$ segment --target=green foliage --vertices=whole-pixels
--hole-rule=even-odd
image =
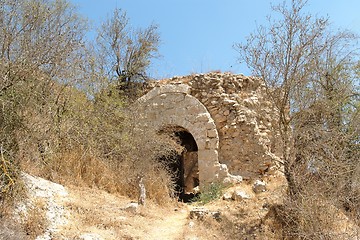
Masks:
[[[106,20],[98,30],[97,43],[95,48],[97,54],[95,68],[97,72],[101,72],[107,79],[110,82],[116,83],[117,87],[122,93],[130,98],[136,98],[138,95],[137,91],[143,82],[145,82],[148,78],[146,71],[150,64],[152,59],[157,57],[160,40],[157,26],[153,24],[144,29],[135,29],[129,24],[129,20],[125,12],[120,9],[115,9],[111,17]]]
[[[204,205],[210,202],[218,199],[222,196],[224,188],[224,187],[225,186],[220,183],[210,183],[212,184],[205,185],[202,190],[200,194],[191,201],[196,202],[202,205]]]

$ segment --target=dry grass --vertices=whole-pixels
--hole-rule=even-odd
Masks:
[[[279,235],[286,239],[312,239],[316,240],[327,239],[357,239],[360,235],[360,229],[352,219],[348,217],[344,211],[333,204],[333,203],[321,198],[316,194],[305,196],[301,196],[301,198],[292,201],[288,199],[281,205],[274,206],[271,210],[271,217],[274,221],[273,223],[279,226],[278,230]]]
[[[166,204],[173,201],[174,191],[173,176],[168,167],[168,162],[160,160],[160,156],[166,156],[172,152],[176,151],[177,145],[167,137],[158,135],[155,131],[139,129],[129,126],[128,128],[119,130],[118,139],[107,139],[106,144],[85,148],[81,146],[75,147],[49,155],[44,159],[33,159],[23,160],[21,167],[27,172],[61,184],[67,186],[73,185],[87,187],[102,189],[110,193],[120,194],[135,199],[138,197],[139,191],[138,181],[139,177],[143,177],[148,198],[160,204]],[[110,155],[108,149],[112,149]]]
[[[137,183],[139,174],[144,175],[147,194],[149,198],[163,204],[171,201],[170,195],[171,191],[171,178],[166,170],[162,168],[161,164],[154,162],[150,162],[142,163],[142,166],[138,166],[132,161],[123,161],[119,163],[114,163],[91,156],[83,155],[77,151],[62,153],[40,168],[33,168],[30,164],[24,168],[29,172],[33,174],[61,184],[67,186],[73,185],[101,189],[111,193],[115,193],[134,198],[138,196],[139,191]]]
[[[66,209],[71,212],[71,216],[69,220],[69,224],[62,229],[62,234],[69,239],[78,239],[81,234],[91,233],[99,236],[103,239],[172,239],[177,235],[181,234],[182,228],[186,221],[187,212],[174,211],[174,205],[160,206],[152,201],[147,202],[146,207],[140,206],[136,213],[126,210],[126,206],[130,203],[131,199],[123,196],[114,195],[98,189],[90,189],[78,187],[71,187],[69,190],[69,197]],[[181,208],[186,207],[182,204]],[[86,197],[86,201],[82,200]]]
[[[32,162],[23,163],[22,168],[36,176],[42,177],[51,181],[59,183],[63,185],[73,185],[92,187],[97,187],[105,190],[109,192],[118,192],[115,172],[103,161],[95,157],[84,154],[82,151],[76,150],[71,151],[58,154],[50,160],[48,161],[46,165],[33,166]]]
[[[46,231],[48,224],[48,220],[46,216],[46,205],[42,200],[38,199],[38,200],[34,202],[32,206],[28,209],[23,226],[26,233],[30,238],[30,239],[34,239],[38,236],[42,234]]]
[[[261,240],[265,239],[270,240],[275,240],[282,239],[279,233],[279,228],[281,231],[281,225],[276,225],[276,220],[268,213],[271,211],[270,206],[280,204],[285,193],[284,189],[286,185],[284,178],[277,176],[266,179],[268,191],[260,194],[254,194],[252,188],[251,182],[245,181],[232,187],[224,189],[225,192],[232,191],[239,188],[252,198],[238,201],[226,201],[219,198],[203,206],[211,211],[220,211],[221,220],[219,221],[210,216],[205,217],[203,220],[191,219],[188,225],[185,229],[183,239],[190,239],[195,238],[200,240],[215,239],[221,240],[234,239],[242,239]]]

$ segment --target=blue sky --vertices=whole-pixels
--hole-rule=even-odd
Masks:
[[[266,25],[266,16],[271,13],[270,2],[276,4],[282,2],[282,0],[189,0],[69,0],[77,6],[80,13],[87,17],[93,25],[97,25],[109,15],[116,7],[126,11],[133,27],[146,27],[153,23],[159,25],[161,44],[159,51],[161,58],[154,60],[149,72],[151,76],[158,79],[170,77],[217,70],[249,75],[250,73],[246,66],[237,63],[237,53],[232,47],[234,43],[243,42],[248,34],[253,32],[257,25]],[[314,15],[329,16],[331,22],[337,27],[349,29],[360,35],[360,0],[309,0],[307,10]]]

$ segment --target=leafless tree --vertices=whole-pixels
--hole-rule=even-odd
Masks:
[[[55,132],[59,125],[68,96],[66,95],[68,86],[75,82],[83,55],[83,39],[86,29],[86,25],[73,6],[65,0],[29,0],[19,1],[1,0],[0,5],[0,116],[0,145],[3,158],[2,167],[4,161],[12,162],[17,151],[21,148],[19,140],[24,143],[30,137],[40,136],[39,149],[44,150],[46,146],[42,140],[47,137],[49,132]],[[6,182],[7,177],[1,179]]]
[[[275,17],[268,17],[268,27],[260,26],[247,39],[246,43],[239,43],[234,46],[240,55],[239,60],[246,63],[255,76],[261,77],[265,82],[268,94],[274,102],[279,112],[278,127],[282,137],[283,149],[282,155],[285,173],[289,186],[289,190],[292,200],[305,196],[306,191],[315,192],[337,200],[338,206],[342,202],[349,202],[351,191],[348,187],[351,183],[351,176],[355,174],[354,166],[358,165],[359,153],[359,128],[357,124],[359,115],[359,93],[357,87],[359,86],[358,63],[358,54],[357,35],[345,30],[334,30],[330,24],[328,18],[319,17],[304,13],[304,8],[307,4],[307,0],[291,0],[289,4],[284,3],[272,7]]]

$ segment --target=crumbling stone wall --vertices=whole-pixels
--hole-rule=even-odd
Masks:
[[[192,125],[195,129],[188,129],[186,125],[190,122],[185,118],[176,120],[177,122],[182,121],[179,125],[187,128],[193,135],[198,144],[206,149],[208,144],[208,150],[217,151],[218,161],[222,164],[226,164],[231,174],[239,175],[245,178],[255,178],[261,174],[270,173],[276,169],[277,162],[279,164],[280,137],[276,129],[276,121],[279,115],[271,101],[267,96],[265,85],[260,79],[241,75],[236,75],[229,73],[209,73],[205,74],[197,74],[181,77],[174,77],[170,79],[158,81],[151,84],[154,89],[164,89],[156,91],[170,92],[163,87],[180,86],[186,89],[185,93],[192,96],[205,107],[210,116],[205,112],[197,113],[196,107],[191,106],[184,102],[180,103],[176,100],[169,104],[166,96],[157,93],[158,99],[154,102],[171,106],[172,110],[167,112],[162,112],[153,108],[153,111],[158,111],[158,118],[152,118],[161,125],[165,122],[161,118],[174,118],[184,116],[196,116],[190,121],[195,121]],[[184,99],[184,95],[177,97]],[[198,133],[204,131],[202,135]],[[198,136],[205,136],[200,138]]]
[[[148,127],[158,131],[171,126],[184,128],[192,135],[196,142],[198,150],[197,152],[198,162],[199,178],[200,184],[210,183],[228,177],[228,172],[225,165],[221,165],[218,160],[219,138],[215,123],[207,109],[200,101],[190,94],[191,87],[186,84],[175,83],[173,84],[164,84],[155,87],[137,101],[139,116],[143,116],[138,120],[143,127]]]

